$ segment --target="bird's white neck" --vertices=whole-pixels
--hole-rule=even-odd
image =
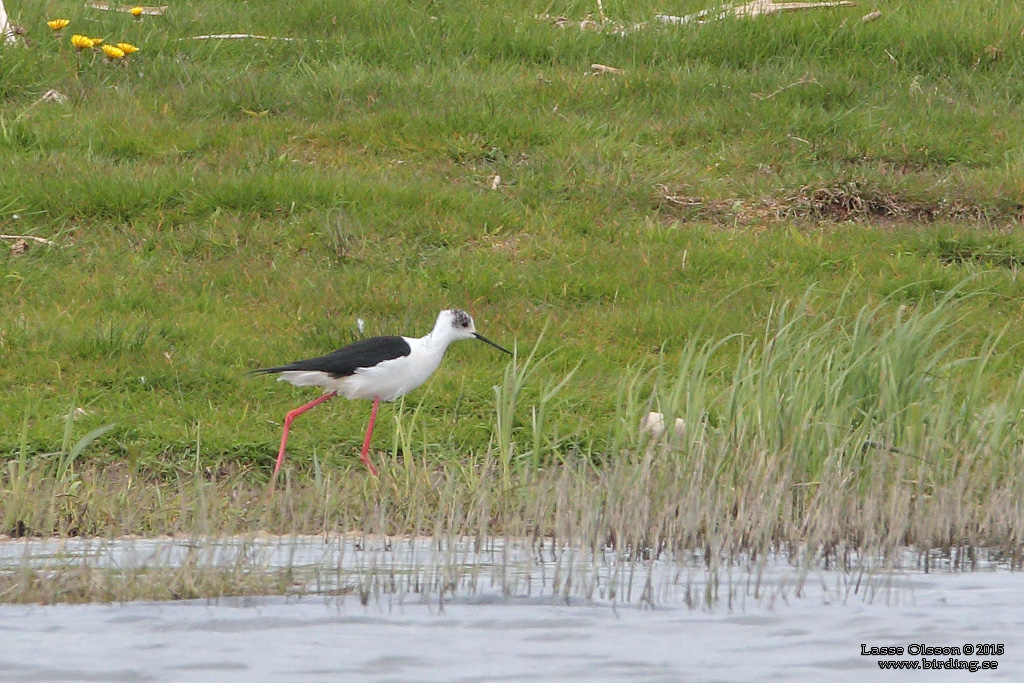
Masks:
[[[445,333],[445,330],[436,327],[432,331],[418,340],[424,349],[436,353],[443,354],[447,348],[454,340],[451,336]]]

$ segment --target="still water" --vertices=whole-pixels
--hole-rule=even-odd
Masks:
[[[295,596],[83,605],[0,605],[0,681],[695,681],[920,679],[929,681],[1024,680],[1024,586],[1022,575],[991,565],[972,572],[905,570],[864,574],[827,570],[800,571],[777,557],[754,572],[738,569],[712,577],[696,563],[633,560],[516,547],[515,543],[452,543],[439,550],[436,540],[265,538],[239,540],[0,541],[0,571],[49,571],[84,563],[127,571],[188,561],[237,567],[242,557],[253,569],[291,565],[304,586]],[[993,661],[998,668],[982,670],[879,671],[882,660],[969,666]],[[914,656],[919,647],[960,648],[960,655]],[[870,647],[903,647],[900,657],[861,654]],[[1002,655],[965,654],[966,647],[1003,645]],[[699,599],[717,579],[719,600],[710,607]]]

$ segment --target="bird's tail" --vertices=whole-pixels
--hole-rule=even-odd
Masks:
[[[251,370],[246,373],[252,375],[271,374],[276,374],[295,369],[287,365],[280,366],[265,368],[260,368]]]

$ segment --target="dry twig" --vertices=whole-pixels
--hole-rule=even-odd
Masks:
[[[266,40],[270,40],[293,41],[297,39],[289,37],[280,37],[249,34],[211,34],[207,35],[192,36],[188,38],[181,38],[177,40],[232,40],[243,39]]]
[[[51,240],[35,236],[27,235],[4,235],[0,234],[0,240],[31,241],[44,244],[51,246],[55,246],[56,243]]]
[[[856,3],[844,0],[824,2],[775,2],[771,0],[754,0],[744,5],[736,6],[728,4],[683,16],[657,15],[658,20],[668,24],[703,23],[710,20],[720,20],[731,17],[749,18],[781,12],[820,8],[855,6]]]
[[[50,102],[60,104],[65,104],[68,100],[68,96],[54,89],[49,89],[42,94],[42,95],[39,99],[40,102]]]
[[[759,100],[768,100],[789,89],[800,85],[815,84],[819,84],[814,78],[806,76],[795,82],[781,87],[766,96],[760,93],[751,93],[752,96]]]
[[[129,13],[136,6],[132,5],[115,5],[105,2],[92,1],[84,3],[87,8],[103,11],[111,11]],[[156,16],[164,14],[168,9],[169,6],[142,6],[142,15]]]

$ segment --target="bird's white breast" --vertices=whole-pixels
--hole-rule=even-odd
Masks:
[[[446,347],[429,344],[420,339],[405,339],[410,345],[410,355],[385,361],[374,366],[357,369],[355,374],[340,381],[339,393],[349,398],[357,398],[372,399],[378,397],[386,401],[394,400],[419,387],[432,375],[439,365]]]

